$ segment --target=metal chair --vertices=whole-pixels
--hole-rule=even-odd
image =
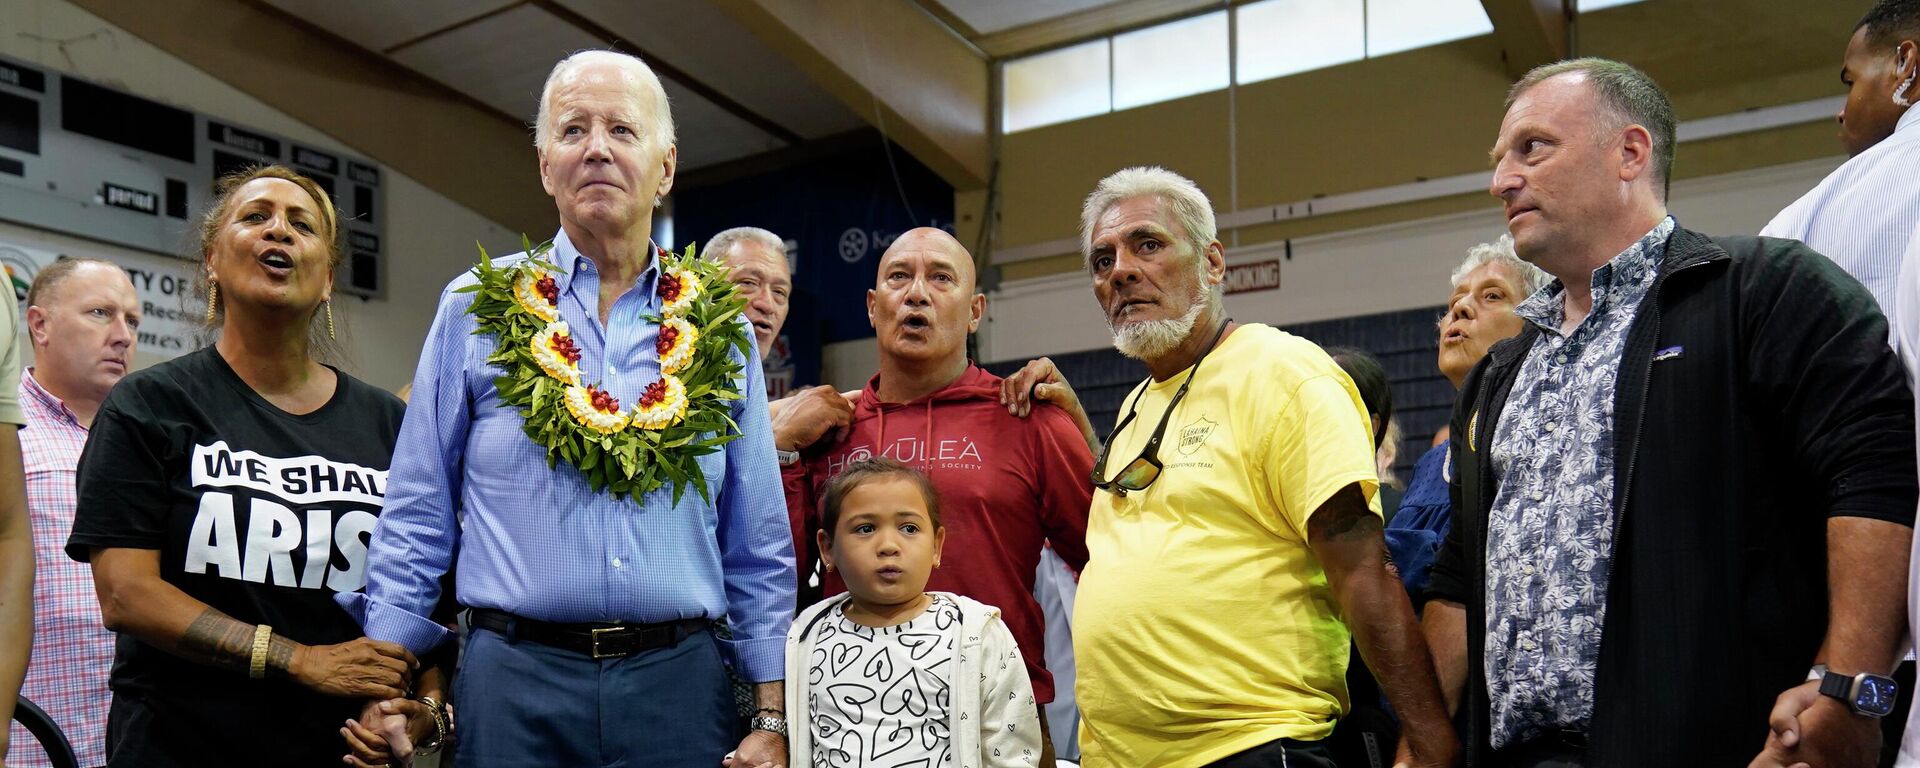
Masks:
[[[21,724],[38,742],[55,768],[79,768],[77,757],[69,741],[62,730],[45,711],[23,696],[16,699],[13,719]],[[12,751],[20,751],[21,745],[12,745]]]

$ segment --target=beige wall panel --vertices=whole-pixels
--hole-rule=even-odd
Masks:
[[[1002,247],[1074,237],[1078,231],[1080,205],[1096,183],[1103,177],[1124,167],[1147,164],[1165,166],[1188,177],[1223,201],[1227,187],[1227,100],[1225,92],[1212,92],[1093,118],[1011,134],[1003,139],[999,242]]]

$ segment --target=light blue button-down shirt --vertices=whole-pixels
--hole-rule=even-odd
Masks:
[[[563,462],[549,470],[544,449],[526,437],[518,409],[504,408],[493,383],[502,372],[485,361],[497,343],[492,335],[473,335],[478,323],[468,312],[474,295],[454,291],[476,281],[471,271],[454,280],[443,293],[414,381],[412,397],[393,458],[386,505],[370,542],[366,593],[340,596],[374,639],[400,642],[419,655],[444,641],[450,632],[427,618],[440,597],[439,579],[458,556],[456,592],[461,604],[552,622],[660,622],[693,618],[728,618],[735,666],[747,680],[763,682],[782,678],[784,641],[795,601],[794,557],[757,351],[743,362],[746,375],[731,414],[744,435],[700,459],[712,505],[691,489],[675,505],[671,483],[650,494],[621,501],[591,490],[581,471]],[[604,326],[599,320],[600,274],[561,231],[548,258],[558,266],[559,309],[580,349],[582,375],[629,405],[660,375],[655,349],[657,326],[644,317],[659,314],[657,259],[615,303]],[[502,266],[525,259],[518,254],[495,261]]]

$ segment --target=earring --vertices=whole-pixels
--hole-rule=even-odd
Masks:
[[[1895,105],[1902,108],[1912,107],[1912,101],[1905,96],[1906,92],[1914,85],[1916,77],[1911,75],[1893,90],[1892,100]],[[1905,68],[1907,61],[1904,57],[1896,60],[1896,71]]]
[[[330,340],[337,340],[333,315],[331,308],[331,302],[330,299],[324,302],[325,307],[327,324]]]
[[[208,287],[206,315],[205,321],[208,326],[215,324],[216,314],[217,293],[218,293],[217,283],[209,283]]]

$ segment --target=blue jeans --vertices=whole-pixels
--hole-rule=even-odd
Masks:
[[[457,764],[462,768],[545,768],[549,766],[598,766],[602,768],[714,768],[742,737],[726,671],[714,638],[707,631],[691,635],[675,645],[619,658],[595,660],[585,655],[526,641],[510,642],[495,632],[477,629],[469,635],[452,695],[457,721]]]

